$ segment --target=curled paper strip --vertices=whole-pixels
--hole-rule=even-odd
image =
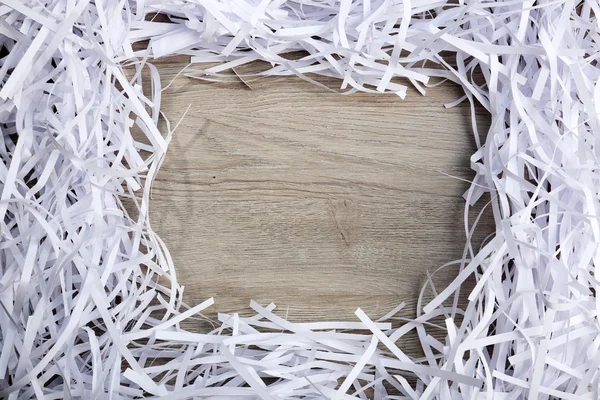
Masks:
[[[313,0],[94,0],[0,0],[0,126],[5,144],[0,150],[0,269],[0,397],[11,399],[115,398],[342,399],[500,399],[533,398],[598,399],[600,354],[598,279],[600,264],[600,175],[598,3],[577,1]],[[395,311],[375,322],[359,309],[356,322],[291,323],[253,302],[257,316],[219,315],[219,326],[205,334],[187,332],[178,325],[211,305],[212,299],[191,308],[185,306],[169,253],[147,220],[150,188],[174,130],[158,131],[161,96],[159,75],[149,60],[176,54],[189,55],[193,64],[183,74],[204,79],[220,79],[227,69],[259,59],[271,65],[261,75],[296,75],[316,83],[314,75],[340,78],[342,91],[405,94],[407,81],[424,94],[431,78],[443,78],[463,87],[465,101],[482,103],[493,119],[483,144],[473,120],[477,150],[470,159],[476,176],[466,195],[465,228],[470,233],[469,208],[489,192],[497,232],[479,251],[473,248],[468,237],[457,278],[411,319],[396,327]],[[398,343],[401,338],[414,331],[419,339],[423,357],[407,356]],[[476,283],[463,310],[456,304],[463,283],[473,277]],[[142,68],[149,68],[152,93],[142,93]],[[123,205],[124,198],[136,203],[136,215],[128,214]],[[447,336],[441,342],[430,332],[442,328]],[[144,143],[131,134],[135,125],[145,136]],[[122,71],[126,64],[136,71],[131,80]],[[291,59],[285,54],[300,51],[306,55]],[[220,65],[203,69],[202,63],[218,61]],[[170,22],[158,22],[157,14],[164,14]],[[484,83],[472,78],[480,72]]]

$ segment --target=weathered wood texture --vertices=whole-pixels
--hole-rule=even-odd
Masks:
[[[242,83],[209,83],[180,76],[163,94],[163,110],[174,124],[190,104],[191,108],[176,132],[152,192],[151,224],[168,246],[176,264],[178,280],[185,285],[185,301],[191,305],[214,295],[218,312],[247,311],[250,298],[264,304],[274,301],[281,313],[294,320],[350,319],[358,306],[376,318],[404,300],[413,314],[417,296],[427,272],[461,256],[465,242],[462,195],[469,184],[444,174],[471,180],[469,158],[474,149],[468,103],[447,110],[442,105],[461,96],[459,88],[448,84],[429,90],[426,97],[411,89],[405,101],[392,95],[356,94],[342,96],[293,77],[263,79],[251,82],[252,90]],[[186,65],[178,59],[158,64],[165,86]],[[456,274],[456,266],[441,272],[436,280],[441,287]],[[492,226],[488,218],[476,242],[476,246]],[[324,81],[331,87],[339,85],[338,81]]]

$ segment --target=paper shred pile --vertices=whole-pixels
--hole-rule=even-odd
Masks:
[[[600,130],[599,5],[597,1],[287,0],[0,0],[0,127],[5,145],[0,148],[0,399],[132,399],[137,398],[200,399],[444,399],[598,399],[600,356],[598,278],[600,266]],[[254,303],[255,317],[219,315],[220,326],[205,334],[187,332],[178,325],[211,305],[212,300],[191,308],[182,304],[182,290],[168,252],[148,221],[149,192],[174,130],[158,131],[161,97],[160,79],[152,59],[176,54],[189,55],[193,64],[183,73],[218,80],[232,68],[259,59],[270,63],[262,75],[297,75],[314,82],[317,75],[339,77],[342,90],[405,94],[405,82],[425,93],[430,76],[452,81],[464,88],[464,101],[481,103],[492,115],[492,125],[483,144],[473,123],[477,150],[471,159],[476,178],[466,196],[465,222],[472,204],[488,193],[496,224],[496,234],[480,248],[467,239],[459,275],[414,317],[398,326],[393,313],[375,322],[358,309],[355,322],[291,323]],[[398,343],[403,336],[417,332],[423,356],[406,355]],[[458,307],[457,296],[465,279],[477,281],[465,308]],[[152,80],[152,92],[142,92],[142,75]],[[441,342],[430,332],[441,327],[447,335]],[[128,213],[122,203],[127,200],[137,206]],[[306,52],[298,59],[284,56],[297,51]],[[205,69],[202,63],[217,61],[222,64]],[[125,65],[137,73],[133,78],[124,71]]]

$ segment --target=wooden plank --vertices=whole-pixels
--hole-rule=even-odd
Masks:
[[[165,161],[154,185],[151,206],[151,225],[166,242],[176,264],[178,280],[186,286],[184,300],[191,305],[214,295],[218,312],[246,312],[251,298],[261,303],[276,302],[281,314],[295,320],[351,319],[357,306],[376,318],[404,300],[410,313],[414,313],[417,295],[429,271],[461,256],[465,242],[462,195],[469,184],[444,174],[471,180],[469,157],[475,149],[467,103],[448,110],[442,105],[461,97],[460,89],[449,84],[429,90],[426,98],[411,89],[405,101],[397,97],[359,93],[345,96],[333,93],[294,77],[270,78],[250,82],[252,89],[241,83],[210,83],[179,76],[163,94],[163,110],[174,125],[187,107],[191,105],[173,138]],[[159,64],[164,86],[186,65],[179,59]],[[457,273],[455,267],[444,270],[436,280],[441,287]],[[490,218],[486,218],[475,245],[493,228]],[[324,81],[333,88],[337,81]]]

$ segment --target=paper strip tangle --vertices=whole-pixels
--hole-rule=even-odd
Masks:
[[[10,399],[196,398],[259,399],[501,399],[534,398],[597,399],[600,359],[598,277],[600,273],[600,173],[598,3],[594,1],[298,0],[0,0],[0,126],[5,144],[0,150],[0,397]],[[413,320],[397,320],[394,311],[378,322],[358,310],[355,322],[292,323],[275,315],[273,306],[252,305],[257,316],[220,315],[214,330],[203,334],[184,331],[179,322],[199,315],[213,300],[189,308],[182,304],[182,294],[169,253],[148,222],[149,192],[174,130],[158,130],[161,98],[160,78],[151,60],[176,54],[189,56],[192,64],[182,74],[203,79],[221,79],[231,68],[259,59],[271,65],[259,75],[296,75],[318,84],[315,76],[339,77],[341,90],[405,95],[408,83],[423,93],[441,77],[464,88],[463,101],[478,102],[490,112],[493,121],[483,144],[473,120],[476,151],[470,159],[476,175],[466,196],[465,225],[469,233],[470,207],[488,194],[496,225],[495,235],[478,250],[468,237],[458,276],[434,300],[421,306]],[[398,341],[412,331],[418,336],[423,356],[407,355]],[[464,309],[457,306],[458,292],[468,278],[477,282]],[[142,93],[142,68],[149,68],[153,92]],[[137,215],[129,215],[122,204],[125,198],[136,203]],[[134,124],[148,138],[143,144],[132,135]],[[130,80],[122,69],[130,65],[137,74]],[[305,55],[291,59],[284,54],[300,51]],[[431,332],[444,330],[444,341]]]

